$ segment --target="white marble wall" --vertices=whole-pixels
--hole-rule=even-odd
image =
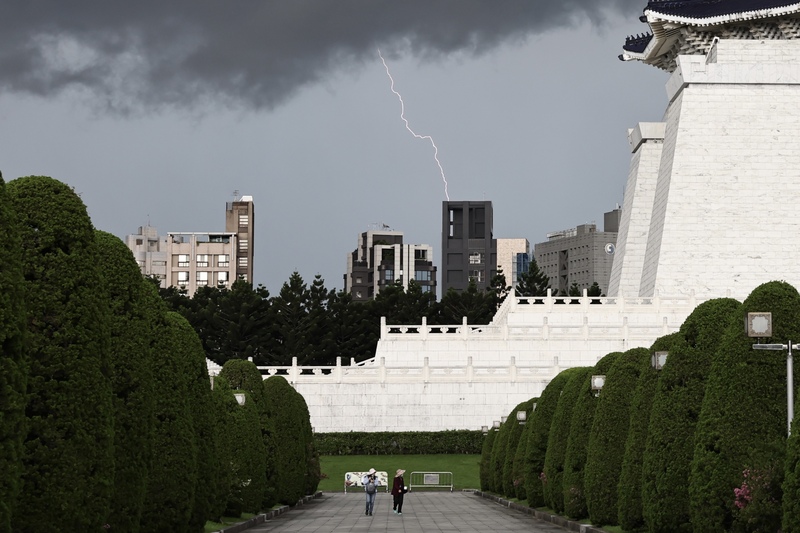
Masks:
[[[793,256],[800,246],[800,212],[796,207],[800,201],[800,41],[725,41],[717,43],[716,63],[707,63],[705,56],[681,56],[668,85],[669,103],[662,159],[654,201],[640,294],[683,294],[693,289],[698,296],[717,296],[730,287],[735,298],[744,299],[758,284],[779,278],[795,285],[800,284],[800,263]]]
[[[607,294],[611,296],[623,295],[634,296],[639,295],[641,279],[647,244],[651,215],[663,145],[665,123],[641,123],[629,131],[628,138],[633,153],[623,202],[622,214],[609,286]]]

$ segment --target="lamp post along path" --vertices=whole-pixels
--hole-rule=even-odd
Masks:
[[[791,424],[794,417],[794,402],[793,379],[793,358],[792,349],[800,349],[800,344],[792,344],[791,340],[786,344],[754,344],[752,349],[775,351],[787,350],[787,402],[788,424],[787,434],[791,436]]]

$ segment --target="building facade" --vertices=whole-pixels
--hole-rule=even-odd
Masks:
[[[162,288],[173,286],[192,294],[200,287],[209,285],[222,287],[229,286],[235,279],[252,280],[253,264],[253,252],[252,243],[254,220],[253,197],[245,196],[226,205],[226,232],[170,232],[160,237],[156,228],[148,225],[139,228],[138,233],[125,236],[125,243],[132,252],[144,276],[157,277]]]
[[[615,252],[621,212],[619,208],[604,214],[604,229],[599,233],[595,224],[586,224],[570,229],[547,234],[548,241],[535,244],[534,253],[538,266],[550,279],[550,285],[557,294],[567,294],[574,284],[581,291],[589,288],[597,281],[603,294],[607,294]]]
[[[800,4],[756,0],[736,2],[649,2],[641,18],[653,32],[627,41],[622,59],[635,59],[670,71],[667,108],[662,128],[645,122],[631,138],[632,159],[624,205],[648,210],[646,216],[631,209],[622,219],[617,260],[625,260],[615,272],[620,291],[638,290],[638,294],[612,294],[602,298],[507,297],[490,325],[383,325],[375,359],[355,365],[338,365],[325,371],[282,370],[306,400],[316,431],[424,431],[450,429],[476,429],[492,423],[522,401],[538,396],[553,376],[565,368],[591,365],[610,352],[651,346],[655,340],[676,331],[698,304],[713,298],[745,299],[758,285],[778,279],[800,288],[800,264],[793,253],[799,248],[800,158],[800,43]],[[362,394],[364,385],[381,387],[382,394],[374,396]]]
[[[347,270],[344,276],[344,291],[352,296],[354,301],[365,301],[373,299],[385,286],[398,284],[407,290],[412,279],[421,287],[422,292],[436,294],[437,280],[437,268],[432,264],[433,249],[430,245],[420,244],[403,244],[403,233],[384,227],[380,229],[370,230],[359,235],[357,248],[347,256]]]
[[[493,210],[491,201],[445,201],[442,205],[442,286],[443,294],[452,288],[458,291],[467,289],[471,280],[475,282],[480,292],[490,286],[492,277],[497,273],[497,242],[493,237]]]
[[[530,244],[528,240],[523,238],[497,238],[497,271],[502,272],[505,277],[508,286],[516,286],[520,274],[527,272],[531,256]]]

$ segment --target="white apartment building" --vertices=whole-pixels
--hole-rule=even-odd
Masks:
[[[163,289],[174,285],[192,295],[201,286],[229,286],[235,279],[252,280],[253,262],[253,251],[252,246],[254,205],[251,196],[244,196],[226,205],[226,232],[170,232],[160,237],[156,228],[148,225],[139,228],[138,233],[127,235],[125,241],[138,263],[143,275],[158,278]]]

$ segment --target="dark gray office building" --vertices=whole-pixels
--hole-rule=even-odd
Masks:
[[[497,273],[497,244],[493,236],[493,210],[491,201],[445,201],[442,206],[442,295],[452,288],[459,291],[467,289],[471,278],[475,281],[479,290],[483,290],[490,285],[492,277]]]

